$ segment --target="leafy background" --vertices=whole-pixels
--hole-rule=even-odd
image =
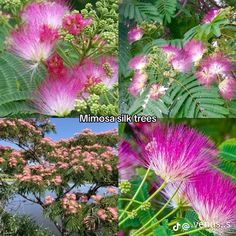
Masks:
[[[223,6],[227,9],[221,14],[210,24],[200,25],[203,15],[211,9],[219,5],[214,1],[182,1],[183,5],[176,0],[153,0],[148,2],[140,0],[139,1],[125,0],[120,7],[120,36],[119,34],[120,50],[119,60],[120,66],[120,74],[119,78],[120,90],[120,113],[147,115],[154,115],[160,118],[167,117],[174,117],[179,118],[183,117],[194,118],[213,118],[236,117],[236,96],[229,102],[222,99],[219,95],[216,87],[212,86],[208,89],[200,85],[193,74],[178,74],[172,83],[166,94],[156,101],[147,99],[148,90],[144,90],[140,97],[135,98],[130,95],[127,90],[132,74],[127,65],[129,60],[134,56],[138,54],[149,54],[154,48],[167,44],[181,46],[187,41],[194,38],[210,43],[216,39],[220,49],[228,55],[235,64],[236,53],[236,45],[235,41],[236,33],[236,28],[235,23],[229,21],[230,11],[234,11],[236,5],[235,1],[222,1]],[[129,28],[139,23],[145,31],[145,37],[131,46],[129,44],[127,40],[127,33]],[[156,75],[148,71],[150,81],[157,81],[158,79]]]

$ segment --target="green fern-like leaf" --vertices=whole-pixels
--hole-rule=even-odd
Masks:
[[[130,0],[126,0],[121,4],[120,9],[121,19],[124,20],[128,19],[129,20],[133,20],[138,23],[141,23],[145,21],[149,22],[152,21],[157,22],[161,22],[161,18],[158,12],[156,7],[151,3],[148,3],[138,2]]]
[[[30,105],[29,101],[31,97],[32,92],[44,78],[45,74],[44,70],[39,69],[32,77],[32,72],[27,68],[25,64],[22,63],[22,60],[13,55],[9,53],[3,53],[0,58],[0,116],[2,117],[9,116],[13,116],[19,114],[31,114],[35,112]]]
[[[222,118],[226,117],[229,113],[228,109],[225,108],[223,99],[221,99],[218,93],[218,88],[212,87],[209,89],[204,87],[199,84],[195,77],[191,75],[190,76],[186,76],[181,75],[175,80],[173,82],[168,92],[169,97],[173,100],[173,102],[170,107],[168,117],[183,117],[192,118],[196,117],[201,118]]]
[[[165,21],[168,23],[172,22],[171,21],[172,16],[173,17],[176,10],[177,5],[177,1],[175,0],[157,0],[156,5],[156,6],[158,10],[158,11],[164,20]]]

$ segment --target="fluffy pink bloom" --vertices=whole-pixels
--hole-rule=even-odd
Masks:
[[[194,62],[199,61],[202,57],[206,49],[202,42],[197,40],[191,39],[193,40],[188,41],[184,46],[184,50],[189,54],[192,60],[192,62]]]
[[[107,86],[107,88],[111,89],[113,86],[118,80],[118,63],[116,59],[117,58],[110,56],[112,57],[104,57],[100,58],[99,63],[100,65],[100,62],[103,70],[103,74],[101,79],[103,83]]]
[[[33,102],[35,106],[41,114],[49,115],[54,116],[65,116],[69,114],[74,108],[75,102],[77,95],[83,88],[83,87],[78,80],[69,78],[68,76],[63,76],[59,78],[54,78],[49,75],[39,86],[38,91],[34,92],[33,97]]]
[[[44,200],[45,205],[49,205],[53,203],[55,199],[54,198],[50,196],[46,196]]]
[[[137,135],[138,145],[141,149],[140,153],[142,157],[140,160],[143,165],[154,170],[157,175],[167,182],[171,182],[182,181],[192,177],[195,174],[207,170],[210,166],[215,161],[214,157],[217,153],[213,143],[205,136],[192,129],[182,125],[173,126],[169,125],[158,124],[153,131],[151,131],[149,136],[145,142],[139,140],[141,139]]]
[[[75,67],[72,71],[72,76],[79,82],[85,85],[85,90],[91,86],[99,83],[102,82],[103,74],[104,76],[104,71],[101,65],[98,65],[91,61],[92,60],[87,60],[83,65],[79,65]]]
[[[125,141],[121,141],[119,144],[119,157],[118,164],[119,174],[119,178],[122,180],[128,180],[135,174],[135,170],[134,168],[139,165],[139,163],[136,156],[137,155],[131,148],[129,143]]]
[[[0,164],[1,164],[6,161],[4,159],[0,157]]]
[[[217,79],[217,75],[215,74],[210,73],[207,67],[203,67],[195,73],[195,75],[198,80],[201,84],[206,86],[209,87],[211,83],[216,81]]]
[[[47,25],[55,29],[59,29],[62,25],[62,21],[64,16],[69,10],[67,6],[62,2],[64,1],[55,1],[53,2],[31,3],[26,6],[21,15],[22,19],[28,24],[33,25],[31,26],[40,25]]]
[[[186,73],[190,71],[192,67],[192,57],[185,51],[183,50],[181,51],[171,59],[171,63],[174,69],[179,72]]]
[[[218,235],[226,235],[229,230],[235,226],[236,222],[236,185],[232,183],[229,178],[225,178],[216,172],[207,172],[200,175],[196,177],[195,181],[188,183],[186,189],[186,194],[189,201],[191,205],[198,215],[200,220],[204,225],[205,227],[209,227],[209,231],[213,232]]]
[[[204,67],[208,68],[209,72],[213,74],[222,75],[226,75],[232,71],[233,69],[233,67],[231,61],[222,53],[218,53],[214,54],[205,59],[202,63],[203,67]]]
[[[232,63],[231,62],[224,54],[220,53],[216,53],[204,59],[200,64],[200,69],[196,72],[196,76],[197,78],[200,82],[201,83],[208,86],[213,82],[217,80],[217,76],[226,77],[231,74],[231,72],[233,69]]]
[[[141,70],[145,68],[148,63],[148,59],[147,56],[143,55],[140,55],[136,56],[130,60],[128,64],[131,69],[136,70]]]
[[[10,45],[10,49],[13,53],[22,58],[25,60],[39,63],[40,61],[44,61],[48,59],[52,53],[53,52],[54,44],[58,37],[57,31],[54,30],[45,25],[43,25],[39,27],[23,27],[16,31],[12,32],[11,36],[9,40]]]
[[[144,33],[144,30],[139,27],[136,26],[129,30],[128,35],[128,40],[131,44],[132,43],[139,40],[143,37]]]
[[[90,24],[92,23],[92,19],[86,19],[79,13],[73,13],[73,14],[65,16],[63,20],[63,28],[65,28],[70,34],[75,35],[79,34],[82,30]]]
[[[128,90],[132,95],[136,97],[137,95],[138,97],[140,93],[141,93],[145,86],[148,78],[148,75],[145,73],[139,72],[141,71],[136,71],[133,77],[130,85],[128,89]]]
[[[224,79],[221,83],[220,81],[219,88],[219,92],[222,97],[226,100],[231,100],[233,98],[236,91],[236,79],[234,78],[228,78]]]
[[[156,84],[152,84],[151,88],[150,86],[149,94],[150,98],[155,100],[160,98],[161,96],[165,95],[165,93],[167,89],[168,88],[163,87],[165,86],[160,86],[159,84],[155,83]]]
[[[91,198],[95,201],[97,202],[101,200],[102,198],[102,196],[100,195],[92,195]]]
[[[213,9],[209,11],[204,17],[202,21],[203,23],[208,24],[206,23],[211,23],[218,14],[219,14],[220,10],[221,9]]]
[[[164,52],[167,56],[167,58],[169,61],[180,53],[180,49],[174,46],[169,45],[165,45],[161,47]]]

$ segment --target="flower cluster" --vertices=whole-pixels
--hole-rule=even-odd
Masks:
[[[12,31],[8,40],[9,50],[16,55],[25,61],[30,68],[31,79],[34,79],[35,74],[41,71],[42,67],[46,67],[46,75],[32,94],[31,103],[38,113],[50,116],[68,116],[73,110],[82,113],[86,112],[97,113],[101,113],[107,110],[109,114],[118,114],[117,107],[118,97],[114,96],[117,80],[118,82],[118,64],[115,55],[116,50],[104,52],[98,48],[107,48],[108,43],[102,36],[105,30],[97,24],[98,18],[92,4],[87,4],[86,9],[79,11],[71,11],[64,1],[44,1],[42,2],[31,2],[25,6],[20,15],[22,24]],[[90,101],[94,95],[101,96],[96,104]],[[109,18],[115,24],[114,19]],[[98,16],[103,17],[104,13]],[[112,6],[113,10],[117,9]],[[65,46],[67,49],[61,48]]]
[[[124,218],[125,213],[121,213],[121,225],[129,218],[135,218],[138,212],[146,204],[152,204],[148,201],[153,198],[160,191],[162,196],[167,202],[160,213],[167,205],[174,209],[173,213],[179,209],[190,208],[194,209],[203,225],[205,230],[218,235],[225,235],[235,226],[236,220],[236,186],[230,179],[225,177],[219,172],[211,167],[217,164],[216,158],[218,153],[214,143],[205,136],[195,130],[183,125],[167,125],[158,123],[153,126],[146,124],[132,124],[133,130],[134,138],[129,141],[124,141],[120,143],[120,161],[132,157],[123,165],[119,164],[119,169],[121,173],[130,173],[126,176],[120,175],[121,183],[121,193],[129,196],[133,180],[137,174],[134,170],[138,167],[143,167],[148,171],[153,170],[157,179],[155,183],[151,182],[152,188],[151,193],[154,192],[143,204]],[[144,225],[148,228],[143,227],[137,231],[136,235],[142,235],[152,228],[151,221],[155,216]],[[124,192],[125,188],[129,191]],[[128,203],[127,211],[130,205]]]
[[[118,217],[118,216],[117,208],[115,207],[108,207],[105,209],[98,209],[97,214],[98,218],[99,218],[104,221],[106,220],[107,221],[111,222],[113,221],[117,221]]]
[[[73,214],[77,213],[77,212],[81,207],[78,203],[76,199],[76,195],[73,193],[67,193],[63,199],[62,200],[62,206],[68,215],[69,214]]]

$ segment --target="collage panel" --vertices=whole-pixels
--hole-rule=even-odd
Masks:
[[[59,117],[71,116],[76,117],[81,114],[102,115],[118,115],[118,63],[117,59],[118,47],[118,0],[94,0],[90,1],[64,0],[2,0],[0,4],[0,117],[34,117],[40,115]]]
[[[118,191],[117,152],[117,145],[118,139],[117,124],[113,124],[79,123],[77,119],[52,119],[0,119],[0,235],[27,236],[67,236],[71,235],[78,236],[108,236],[117,234],[117,196]]]
[[[119,196],[118,201],[119,223],[119,236],[160,236],[205,235],[210,236],[223,235],[236,235],[236,165],[236,124],[234,119],[230,119],[226,122],[222,119],[162,119],[155,123],[138,123],[126,124],[121,135],[121,140],[119,144],[119,161],[118,165],[119,175]]]
[[[120,93],[120,112],[125,114],[152,115],[161,118],[224,118],[236,116],[236,88],[235,67],[236,51],[235,40],[236,34],[235,19],[235,1],[227,0],[155,0],[149,1],[139,0],[135,1],[125,0],[121,2],[120,11],[119,40],[120,44],[119,51],[120,55],[119,59],[120,71],[119,81]]]

